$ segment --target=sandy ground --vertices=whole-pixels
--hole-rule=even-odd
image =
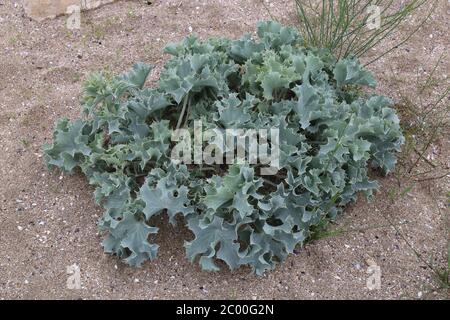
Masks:
[[[161,50],[168,41],[181,40],[191,29],[202,38],[213,36],[239,37],[245,32],[254,32],[256,21],[271,18],[259,0],[245,1],[154,1],[150,6],[141,1],[122,1],[82,14],[81,29],[73,33],[65,27],[66,17],[38,23],[25,17],[19,1],[0,0],[0,160],[0,298],[27,299],[61,298],[66,299],[90,298],[123,299],[217,298],[228,299],[342,299],[449,298],[449,290],[439,288],[432,271],[415,254],[405,240],[428,261],[439,267],[446,266],[448,239],[445,217],[448,213],[446,195],[450,189],[448,177],[414,184],[404,179],[399,182],[392,175],[381,180],[381,190],[370,204],[363,199],[350,207],[331,229],[342,229],[348,232],[315,241],[307,245],[272,272],[260,277],[251,275],[246,267],[234,272],[207,273],[186,260],[182,244],[190,235],[186,229],[173,229],[164,218],[156,222],[160,230],[157,241],[161,246],[158,259],[137,269],[126,266],[115,257],[102,253],[96,222],[102,211],[93,201],[93,190],[81,175],[69,176],[47,171],[42,161],[41,144],[50,141],[54,122],[61,116],[76,118],[80,113],[78,101],[82,82],[90,72],[106,68],[116,73],[126,70],[137,60],[157,65],[154,78],[167,58]],[[417,72],[421,75],[428,74],[441,53],[449,49],[449,9],[448,1],[442,0],[431,20],[404,45],[369,68],[375,72],[380,84],[376,90],[397,100],[401,92],[412,94]],[[293,24],[294,18],[291,1],[271,0],[266,4],[274,17],[287,24]],[[369,290],[366,286],[368,264],[372,259],[381,269],[381,289]],[[449,135],[443,135],[439,140],[436,163],[449,171]],[[67,266],[75,263],[80,266],[82,288],[67,289]],[[441,62],[440,76],[447,75],[450,68],[447,59]],[[407,194],[392,197],[392,192],[400,192],[410,186],[414,186]]]

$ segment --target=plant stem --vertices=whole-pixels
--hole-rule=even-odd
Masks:
[[[176,129],[179,129],[181,125],[183,118],[187,105],[188,104],[189,94],[186,94],[183,100],[183,104],[182,108],[177,124]]]

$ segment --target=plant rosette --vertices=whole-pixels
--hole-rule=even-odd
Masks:
[[[307,46],[295,29],[271,21],[258,23],[258,40],[246,35],[239,40],[213,38],[205,41],[190,36],[180,43],[170,44],[164,50],[173,56],[165,65],[155,87],[143,86],[152,67],[141,63],[135,64],[130,71],[120,76],[114,77],[99,73],[91,75],[84,85],[82,103],[85,117],[74,121],[58,120],[51,145],[44,146],[45,160],[50,168],[57,167],[68,172],[81,171],[95,187],[95,199],[105,210],[98,227],[105,235],[103,246],[105,251],[116,255],[130,265],[137,266],[156,257],[159,246],[149,240],[159,230],[150,224],[153,216],[166,213],[170,223],[183,222],[193,234],[193,240],[185,242],[186,256],[191,261],[198,261],[203,270],[219,270],[218,260],[222,260],[231,270],[248,264],[257,275],[274,267],[313,235],[315,230],[326,222],[334,220],[347,204],[355,200],[359,191],[370,197],[379,185],[368,177],[369,167],[379,168],[379,172],[387,173],[395,168],[396,154],[404,140],[391,101],[386,97],[367,94],[362,90],[364,86],[375,87],[374,77],[353,58],[338,60],[328,51]],[[205,130],[277,130],[277,144],[270,135],[265,137],[265,146],[273,151],[276,146],[279,160],[275,171],[269,175],[262,175],[263,164],[252,161],[239,161],[207,164],[194,162],[173,160],[174,132],[182,128],[191,134],[198,120]],[[209,141],[216,149],[228,154],[240,148],[248,153],[249,146],[246,141],[231,148],[226,144]],[[205,151],[205,140],[199,146]]]

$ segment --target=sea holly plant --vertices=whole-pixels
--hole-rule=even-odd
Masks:
[[[355,58],[337,60],[329,50],[307,46],[295,29],[270,21],[258,23],[258,40],[246,35],[239,40],[213,39],[202,41],[191,35],[179,43],[168,45],[165,50],[173,56],[165,65],[158,82],[151,88],[144,85],[152,67],[142,63],[135,64],[129,72],[117,77],[94,74],[85,83],[81,102],[85,117],[74,121],[63,119],[57,123],[52,144],[44,146],[45,160],[50,168],[57,167],[68,172],[81,171],[95,188],[95,201],[106,210],[98,225],[104,235],[103,246],[105,251],[116,255],[134,267],[157,257],[158,245],[151,242],[158,229],[152,225],[152,218],[163,213],[173,225],[185,224],[193,235],[185,244],[187,259],[198,262],[204,270],[219,270],[222,263],[233,269],[248,265],[258,275],[285,260],[288,255],[312,237],[315,229],[326,221],[334,220],[360,191],[370,198],[378,186],[369,171],[371,167],[380,169],[372,172],[388,173],[394,169],[395,157],[403,141],[398,119],[388,98],[367,94],[363,87],[375,87],[375,81],[371,73],[364,69]],[[256,133],[258,140],[257,150],[263,149],[277,155],[276,170],[267,175],[262,172],[268,164],[252,157],[252,148],[249,141],[232,134],[219,139],[220,134],[232,130]],[[174,149],[184,151],[183,157],[174,159]],[[217,161],[206,161],[205,150],[211,151],[212,157]],[[242,151],[244,158],[228,157]],[[196,133],[199,122],[202,127],[200,138]],[[278,135],[262,134],[263,129]]]

